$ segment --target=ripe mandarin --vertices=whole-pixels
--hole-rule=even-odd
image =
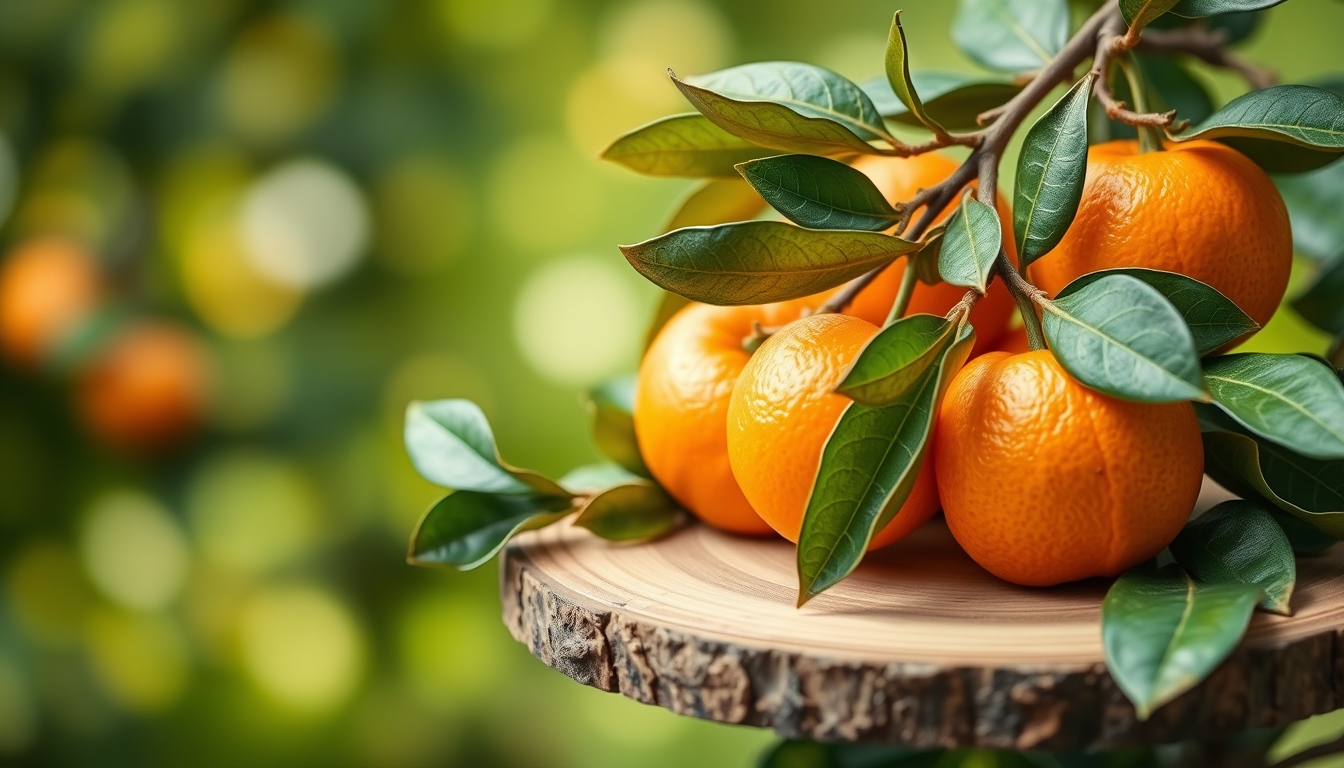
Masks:
[[[41,239],[29,241],[15,249],[0,267],[0,345],[7,356],[16,363],[29,368],[37,366],[62,338],[92,312],[100,293],[99,277],[91,256],[80,246],[64,240]]]

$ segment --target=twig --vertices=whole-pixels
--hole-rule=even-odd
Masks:
[[[1274,764],[1269,768],[1291,768],[1302,765],[1320,758],[1344,753],[1344,736],[1336,740],[1318,745],[1290,756]]]
[[[1117,19],[1111,19],[1098,31],[1093,71],[1097,74],[1094,87],[1094,94],[1110,118],[1135,127],[1166,128],[1173,124],[1176,114],[1175,110],[1164,113],[1138,112],[1128,109],[1126,103],[1115,98],[1110,83],[1110,70],[1113,59],[1128,55],[1128,51],[1136,42],[1124,28],[1123,23]],[[1138,94],[1134,96],[1138,104]]]
[[[1180,28],[1163,30],[1151,29],[1145,31],[1137,46],[1137,50],[1161,54],[1187,53],[1213,66],[1227,69],[1237,72],[1255,89],[1269,88],[1278,81],[1273,71],[1245,59],[1227,48],[1227,36],[1225,31],[1211,29],[1206,26],[1196,25]]]

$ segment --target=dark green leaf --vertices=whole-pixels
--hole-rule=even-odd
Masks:
[[[864,173],[838,161],[809,155],[791,154],[762,159],[742,164],[738,168],[739,172],[772,207],[800,226],[816,229],[881,231],[894,225],[900,217],[873,183]]]
[[[1344,370],[1344,333],[1341,333],[1332,340],[1331,344],[1326,353],[1326,359],[1337,371]]]
[[[1120,7],[1125,21],[1134,29],[1141,29],[1176,6],[1182,0],[1120,0]]]
[[[560,519],[572,511],[571,498],[546,495],[506,495],[463,490],[452,493],[435,504],[422,518],[412,536],[408,558],[409,563],[423,565],[444,565],[466,570],[479,566],[495,555],[513,535],[523,530],[541,527]]]
[[[901,508],[914,485],[926,453],[939,400],[956,371],[964,364],[975,337],[969,324],[963,328],[956,342],[946,349],[938,365],[929,367],[924,377],[895,402],[876,408],[853,402],[846,408],[824,447],[814,486],[804,515],[797,550],[800,605],[846,577],[860,562],[874,533],[881,530]]]
[[[1306,556],[1318,555],[1328,550],[1335,544],[1335,539],[1295,516],[1272,505],[1267,509],[1287,538],[1296,554]]]
[[[924,378],[927,371],[942,359],[944,351],[951,342],[956,324],[944,318],[927,314],[916,314],[901,318],[875,335],[865,346],[849,369],[836,391],[864,405],[878,407],[894,403]]]
[[[477,491],[487,493],[527,494],[538,492],[568,498],[568,494],[556,484],[538,474],[506,466],[499,457],[488,421],[478,406],[468,400],[453,399],[428,402],[413,402],[408,407],[405,420],[404,439],[413,464],[424,478],[438,485],[461,491]]]
[[[1262,592],[1259,587],[1235,583],[1199,584],[1175,564],[1160,568],[1138,566],[1118,579],[1108,592],[1102,606],[1102,631],[1104,651],[1110,674],[1135,707],[1139,718],[1144,721],[1159,707],[1201,682],[1232,652],[1244,634]]]
[[[980,114],[1003,104],[1019,92],[1021,87],[1006,79],[997,80],[990,76],[938,71],[916,71],[911,73],[912,85],[921,98],[926,113],[940,124],[951,129],[972,129],[978,126],[976,119]],[[918,126],[922,124],[901,102],[884,76],[862,82],[861,86],[883,116],[907,125]]]
[[[1317,327],[1332,334],[1344,333],[1344,255],[1331,263],[1323,266],[1315,281],[1305,292],[1292,301],[1293,308],[1304,318]]]
[[[1208,18],[1206,24],[1211,31],[1223,32],[1227,45],[1233,45],[1243,42],[1252,36],[1259,27],[1265,15],[1259,11],[1239,11],[1220,14]]]
[[[904,32],[900,22],[900,10],[894,14],[889,34],[885,57],[885,65],[888,82],[898,99],[919,122],[936,133],[941,133],[945,130],[926,112],[911,77],[908,51]]]
[[[1213,16],[1220,14],[1261,10],[1277,5],[1285,0],[1182,0],[1171,10],[1173,14],[1190,18],[1197,18]]]
[[[723,305],[738,305],[768,303],[811,295],[844,283],[917,248],[918,244],[887,235],[869,232],[808,230],[781,222],[757,221],[710,227],[681,229],[635,245],[621,246],[621,251],[636,270],[658,286],[699,302]]]
[[[1298,455],[1282,447],[1238,432],[1206,431],[1203,435],[1206,473],[1229,491],[1248,498],[1260,498],[1336,539],[1344,538],[1344,461],[1321,462]]]
[[[935,285],[943,282],[938,268],[943,240],[946,233],[945,223],[941,223],[929,229],[921,240],[920,249],[907,255],[908,264],[907,269],[914,269],[919,281],[929,285]]]
[[[975,289],[983,295],[987,292],[989,280],[1002,244],[1002,230],[998,215],[994,208],[972,197],[972,191],[968,189],[964,195],[960,206],[948,220],[939,253],[938,270],[943,281],[956,286]]]
[[[1303,174],[1277,176],[1274,180],[1289,211],[1295,251],[1318,260],[1332,259],[1344,254],[1344,216],[1339,216],[1338,201],[1344,198],[1344,162],[1337,162]]]
[[[1159,291],[1183,317],[1192,334],[1198,355],[1208,354],[1241,337],[1259,329],[1259,325],[1232,302],[1211,286],[1181,274],[1140,268],[1118,268],[1086,274],[1073,281],[1058,294],[1061,299],[1109,275],[1122,274],[1141,280]]]
[[[1149,86],[1149,109],[1157,113],[1175,109],[1178,119],[1197,123],[1209,117],[1214,111],[1214,104],[1207,90],[1177,58],[1169,56],[1131,54],[1144,80]],[[1137,134],[1135,127],[1107,118],[1110,139],[1135,138]],[[1116,99],[1132,104],[1133,98],[1130,92],[1127,77],[1117,77],[1112,84]]]
[[[1242,353],[1205,360],[1204,379],[1216,405],[1252,433],[1280,444],[1305,456],[1322,460],[1344,459],[1344,387],[1334,370],[1318,361],[1303,356],[1259,353]]]
[[[1088,143],[1087,112],[1094,76],[1090,72],[1032,126],[1027,134],[1018,162],[1014,194],[1014,228],[1018,252],[1023,268],[1053,248],[1064,235],[1074,218],[1081,198],[1086,169]]]
[[[1015,73],[1029,72],[1041,69],[1063,48],[1069,36],[1070,10],[1066,0],[961,0],[952,28],[952,35],[955,42],[970,58],[991,69]]]
[[[681,524],[685,515],[671,498],[659,487],[648,481],[633,481],[608,488],[587,501],[574,521],[575,525],[586,528],[602,538],[612,541],[646,540],[667,534]]]
[[[1143,402],[1167,402],[1206,398],[1200,379],[1199,362],[1191,332],[1178,311],[1161,293],[1147,283],[1126,274],[1110,274],[1045,304],[1043,327],[1050,349],[1063,367],[1083,384],[1115,397]]]
[[[734,166],[738,163],[771,154],[771,150],[759,147],[728,133],[700,114],[691,113],[666,117],[636,129],[620,137],[602,152],[601,157],[641,173],[654,176],[735,178]]]
[[[560,478],[559,483],[576,495],[588,495],[627,483],[646,480],[614,463],[606,462],[579,466]]]
[[[599,452],[628,471],[647,477],[652,477],[643,461],[635,435],[633,419],[634,396],[636,381],[632,374],[609,379],[588,391],[585,406],[588,413],[592,439]]]
[[[1216,139],[1240,151],[1270,172],[1297,172],[1311,170],[1331,162],[1344,153],[1344,98],[1325,89],[1302,85],[1284,85],[1248,93],[1238,97],[1198,125],[1172,136],[1175,140]]]
[[[1259,587],[1264,593],[1260,606],[1270,611],[1290,615],[1290,601],[1296,578],[1296,571],[1293,547],[1283,530],[1270,514],[1257,503],[1243,500],[1235,500],[1221,503],[1187,524],[1170,546],[1171,553],[1183,568],[1202,583],[1239,583]]]

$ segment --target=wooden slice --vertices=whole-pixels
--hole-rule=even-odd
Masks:
[[[582,683],[700,718],[771,728],[786,736],[825,740],[872,741],[915,746],[1067,750],[1155,744],[1200,737],[1219,738],[1248,728],[1282,725],[1344,705],[1344,552],[1338,547],[1323,556],[1301,559],[1291,618],[1258,612],[1240,649],[1204,683],[1142,722],[1104,668],[1098,608],[1109,582],[1100,579],[1047,589],[1016,587],[981,570],[960,550],[939,518],[897,545],[871,554],[849,579],[798,609],[794,549],[787,541],[738,538],[696,524],[652,544],[614,545],[565,524],[520,536],[501,556],[504,618],[514,637],[545,663]]]

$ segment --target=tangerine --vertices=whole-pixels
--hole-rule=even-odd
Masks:
[[[797,320],[771,336],[755,353],[738,378],[728,410],[727,442],[732,471],[751,506],[770,527],[791,541],[797,542],[824,446],[851,400],[833,392],[860,351],[880,329],[874,324],[848,315],[820,314]],[[931,454],[926,456],[911,492],[900,511],[871,541],[869,549],[885,546],[907,535],[938,511],[939,501]]]
[[[20,365],[31,368],[41,363],[66,334],[92,313],[100,293],[100,280],[92,258],[83,248],[69,241],[57,239],[40,239],[26,242],[13,251],[0,269],[0,346],[11,360]]]
[[[936,473],[948,527],[966,552],[985,569],[1005,580],[1028,586],[1047,586],[1095,576],[1114,576],[1162,551],[1184,526],[1199,494],[1203,473],[1203,451],[1198,423],[1191,403],[1145,404],[1119,400],[1089,389],[1068,376],[1048,350],[1015,355],[995,351],[973,360],[953,379],[941,408],[933,442]]]
[[[1141,153],[1136,140],[1117,140],[1090,147],[1085,184],[1077,215],[1058,246],[1029,266],[1035,284],[1053,296],[1082,274],[1110,268],[1140,267],[1181,273],[1213,286],[1263,326],[1275,312],[1287,288],[1292,259],[1292,236],[1286,207],[1271,178],[1248,158],[1226,145],[1205,140],[1168,144],[1166,151]]]

